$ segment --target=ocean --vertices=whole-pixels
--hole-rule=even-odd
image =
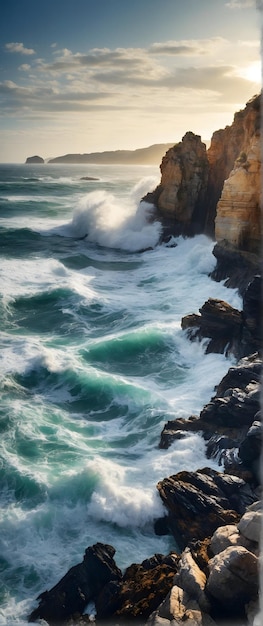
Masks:
[[[223,298],[238,309],[243,307],[237,291],[211,280],[209,274],[216,264],[212,253],[214,242],[202,235],[189,239],[179,237],[160,245],[161,225],[151,220],[152,206],[140,201],[146,192],[153,190],[160,180],[159,167],[148,166],[43,165],[0,165],[1,319],[1,429],[0,554],[0,624],[24,626],[40,592],[55,585],[69,568],[82,560],[85,549],[98,541],[115,546],[117,565],[123,569],[156,553],[166,554],[176,547],[173,537],[154,535],[154,520],[165,513],[156,488],[157,481],[183,469],[194,470],[208,465],[218,470],[217,462],[205,459],[205,443],[200,434],[191,434],[177,441],[167,450],[158,449],[161,430],[167,420],[199,413],[214,393],[215,387],[231,365],[231,359],[219,354],[204,355],[206,342],[192,344],[181,329],[181,316],[194,312],[210,297]]]

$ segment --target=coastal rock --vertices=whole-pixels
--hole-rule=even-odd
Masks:
[[[157,188],[143,199],[153,203],[157,210],[157,217],[162,221],[164,241],[169,234],[176,235],[181,234],[191,236],[201,232],[216,238],[222,248],[230,246],[236,251],[240,251],[245,265],[247,260],[246,255],[255,253],[258,259],[260,250],[260,157],[260,95],[256,95],[248,102],[243,110],[236,113],[232,124],[214,133],[211,140],[211,146],[207,151],[199,136],[187,131],[181,142],[169,149],[163,158],[160,168],[161,172],[161,181]]]
[[[200,540],[211,536],[218,526],[236,523],[249,505],[255,501],[256,497],[251,488],[245,481],[235,476],[218,472],[209,468],[205,468],[194,472],[183,471],[162,480],[157,485],[160,496],[168,512],[168,525],[180,548],[184,549],[193,538]]]
[[[197,339],[210,338],[206,349],[206,353],[215,352],[221,353],[230,352],[239,356],[241,331],[243,322],[241,312],[234,308],[226,302],[222,300],[209,298],[199,310],[200,315],[193,314],[183,317],[181,321],[181,326],[183,330],[187,330],[188,337],[192,340]]]
[[[247,231],[247,236],[242,240],[242,236],[237,236],[238,227],[237,223],[240,217],[244,228],[245,223],[252,217],[254,225],[259,224],[259,208],[256,204],[260,188],[259,171],[260,95],[252,97],[243,109],[235,114],[232,124],[215,132],[212,137],[210,147],[207,152],[209,163],[209,175],[206,200],[207,204],[207,210],[206,233],[216,237],[216,241],[224,239],[228,242],[232,242],[238,249],[241,243],[242,249],[250,250],[254,247],[252,243],[255,235],[254,227]],[[236,175],[229,185],[224,181],[230,181],[232,170],[236,170]],[[221,198],[222,191],[223,204],[218,208],[218,202]],[[238,181],[242,183],[242,192],[239,188]],[[253,181],[256,185],[252,191]],[[215,220],[217,221],[215,234]],[[247,177],[242,174],[249,173]],[[227,186],[223,192],[224,184]]]
[[[242,614],[247,603],[253,599],[257,600],[259,587],[259,565],[258,558],[243,546],[232,546],[227,548],[211,559],[209,563],[210,573],[207,582],[206,591],[211,597],[216,599],[219,608],[220,606],[231,614]]]
[[[209,602],[204,592],[206,584],[206,574],[199,568],[192,555],[189,547],[187,547],[181,555],[177,574],[175,575],[174,580],[175,585],[186,591],[190,598],[196,600],[202,611],[209,612],[210,608]]]
[[[255,542],[259,545],[261,537],[262,519],[262,510],[248,510],[243,516],[237,526],[239,532],[247,539],[251,542]]]
[[[202,432],[206,441],[208,458],[215,458],[224,465],[227,457],[225,451],[235,451],[240,474],[244,471],[248,470],[253,473],[249,476],[259,484],[259,477],[254,473],[259,471],[259,463],[262,433],[260,422],[260,387],[262,360],[258,353],[253,354],[240,360],[235,366],[231,366],[217,387],[216,394],[203,409],[199,416],[191,416],[187,419],[179,418],[167,422],[162,431],[159,445],[161,449],[166,449],[179,438],[186,436],[188,432]],[[253,429],[248,433],[254,422],[258,422]]]
[[[126,569],[121,582],[111,581],[105,586],[97,597],[95,602],[97,619],[99,620],[109,618],[115,616],[119,619],[147,618],[151,612],[155,610],[165,597],[172,586],[179,558],[175,552],[165,556],[159,554],[147,559],[140,564],[133,564]]]
[[[215,626],[215,623],[209,615],[202,612],[196,600],[192,599],[185,590],[175,584],[170,593],[156,612],[152,614],[147,622],[147,626],[168,626],[171,624],[174,626]]]
[[[218,242],[226,240],[236,248],[253,252],[259,252],[261,239],[260,216],[260,133],[258,128],[257,132],[251,137],[235,162],[234,167],[229,176],[225,181],[220,199],[217,205],[215,224],[215,237]]]
[[[224,301],[219,299],[209,298],[199,310],[199,314],[194,313],[184,316],[181,321],[181,328],[186,331],[190,340],[201,339],[208,338],[206,353],[214,352],[232,354],[238,359],[251,354],[262,349],[261,322],[261,287],[262,283],[261,276],[255,275],[246,288],[243,295],[243,310],[239,311]]]
[[[224,280],[225,286],[232,288],[237,288],[241,296],[244,296],[247,287],[254,278],[254,276],[260,273],[260,256],[253,253],[237,250],[228,242],[225,240],[218,243],[217,242],[212,250],[217,262],[215,268],[210,275],[212,279],[218,282]]]
[[[36,155],[34,156],[28,157],[26,160],[26,164],[40,164],[44,163],[44,159],[41,157]]]
[[[110,581],[119,581],[122,577],[121,571],[117,567],[113,558],[116,550],[111,546],[106,544],[98,543],[86,549],[83,561],[70,569],[62,579],[49,591],[43,592],[38,598],[40,601],[38,608],[32,611],[29,617],[29,622],[33,622],[39,619],[43,619],[52,624],[64,622],[75,615],[81,615],[89,602],[95,599],[104,586]]]
[[[104,591],[96,601],[97,616],[98,620],[110,616],[125,622],[136,619],[147,619],[152,612],[157,608],[167,595],[173,585],[174,577],[177,571],[179,556],[175,553],[166,556],[156,555],[151,559],[147,559],[141,564],[132,564],[124,573],[122,583],[120,587],[117,604],[115,598],[115,608],[114,612],[109,612],[109,605],[105,605],[105,594]]]
[[[180,142],[168,150],[162,160],[160,168],[161,172],[161,180],[160,184],[154,192],[147,195],[145,200],[153,202],[157,208],[159,216],[164,222],[164,226],[173,234],[179,234],[192,235],[202,232],[204,224],[204,213],[203,208],[204,198],[208,177],[208,162],[205,144],[201,142],[201,137],[191,132],[187,132]]]

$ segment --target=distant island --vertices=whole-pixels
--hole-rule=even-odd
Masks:
[[[56,163],[83,164],[89,163],[92,164],[101,164],[105,165],[109,164],[120,165],[118,164],[131,165],[159,165],[160,162],[167,150],[174,146],[175,142],[171,143],[155,144],[151,146],[134,150],[122,150],[77,154],[68,154],[47,160],[49,164]]]
[[[26,160],[26,164],[40,164],[44,163],[44,159],[41,157],[36,155],[34,156],[28,157]]]

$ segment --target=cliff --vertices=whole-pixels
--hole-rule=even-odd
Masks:
[[[244,109],[235,114],[232,125],[217,131],[213,134],[210,147],[207,151],[200,137],[190,132],[186,133],[181,142],[168,150],[161,163],[161,182],[154,192],[147,195],[145,200],[155,203],[158,218],[162,220],[165,233],[191,235],[203,233],[216,238],[217,242],[226,241],[236,249],[258,254],[260,245],[260,97],[259,94],[249,101]]]
[[[181,142],[169,149],[163,158],[160,168],[161,172],[161,182],[154,192],[148,194],[145,199],[154,203],[157,208],[159,217],[167,230],[175,234],[193,235],[204,231],[205,217],[204,206],[209,174],[209,164],[205,144],[201,142],[201,137],[187,131]]]

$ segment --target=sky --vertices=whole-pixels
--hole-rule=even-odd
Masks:
[[[23,163],[28,156],[38,155],[46,159],[69,153],[85,153],[108,150],[143,148],[157,143],[179,142],[188,130],[201,136],[204,141],[209,140],[213,132],[232,123],[234,112],[244,108],[247,101],[261,90],[261,64],[262,0],[1,0],[0,47],[0,163]]]

